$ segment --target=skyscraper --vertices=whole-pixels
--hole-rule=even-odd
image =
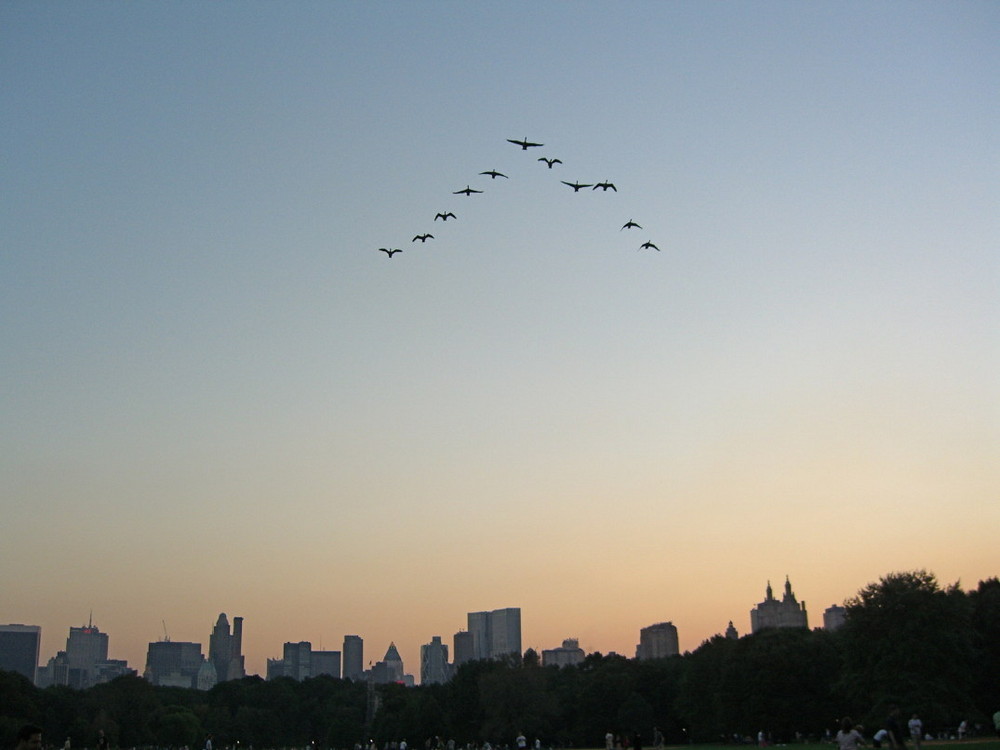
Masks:
[[[311,642],[297,642],[299,643],[286,642],[283,647],[283,675],[300,681],[312,676],[312,655]]]
[[[636,658],[642,660],[665,658],[679,654],[679,645],[677,629],[671,622],[663,622],[640,629],[640,641],[636,650]]]
[[[404,683],[404,669],[402,660],[394,643],[391,643],[382,661],[377,662],[372,668],[371,672],[372,676],[372,680],[375,684]]]
[[[751,632],[756,633],[765,628],[808,627],[808,622],[805,602],[799,603],[792,591],[787,575],[783,596],[781,602],[775,598],[769,581],[767,586],[765,600],[757,605],[751,612]]]
[[[487,659],[501,659],[513,655],[521,657],[521,608],[506,608],[492,611],[467,613],[468,631],[472,636],[473,658],[478,660]]]
[[[155,685],[191,688],[196,686],[198,677],[204,658],[201,644],[191,642],[159,641],[149,643],[144,678]]]
[[[109,637],[91,623],[86,626],[71,627],[66,644],[66,653],[69,669],[67,685],[77,689],[85,689],[97,683],[100,664],[106,662],[108,658]]]
[[[214,664],[217,682],[223,682],[229,680],[240,679],[245,676],[244,657],[241,652],[242,646],[242,617],[234,617],[232,634],[226,613],[220,613],[209,639],[209,654],[208,659]]]
[[[454,653],[453,654],[453,666],[456,670],[461,664],[475,660],[474,640],[472,633],[466,630],[455,633],[453,640]]]
[[[15,672],[22,674],[34,684],[39,660],[40,642],[40,626],[17,624],[0,625],[0,670]]]
[[[341,652],[337,651],[312,651],[311,658],[311,676],[316,677],[322,675],[326,675],[337,678],[341,678]]]
[[[339,678],[341,673],[341,653],[337,651],[313,651],[310,641],[297,642],[286,642],[283,647],[283,655],[281,659],[268,659],[266,677],[269,681],[281,677],[289,677],[299,681],[322,675],[327,675]]]
[[[354,635],[345,635],[342,652],[343,656],[343,675],[344,679],[358,680],[362,678],[364,674],[363,647],[363,640],[360,636]]]
[[[421,646],[420,680],[422,685],[445,683],[450,677],[450,673],[448,661],[448,646],[443,644],[440,636],[433,636],[430,643]]]

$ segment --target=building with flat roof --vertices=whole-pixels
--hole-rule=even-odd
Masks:
[[[636,649],[636,658],[640,660],[660,659],[680,654],[677,628],[670,622],[662,622],[640,629],[640,641]]]
[[[421,656],[420,675],[421,685],[445,683],[451,676],[450,666],[448,662],[448,646],[443,643],[440,636],[433,636],[430,643],[421,646],[420,652]]]
[[[38,667],[40,650],[40,639],[41,627],[36,625],[9,624],[0,626],[0,670],[20,673],[34,684]]]
[[[564,639],[560,647],[552,649],[547,649],[542,651],[542,666],[548,666],[552,665],[561,666],[565,666],[574,665],[582,663],[585,657],[583,649],[579,647],[579,643],[577,639]]]
[[[205,659],[202,652],[202,645],[198,643],[165,640],[149,643],[144,678],[155,685],[191,688],[196,687],[200,670]]]
[[[345,679],[358,680],[364,677],[363,640],[359,635],[345,635],[342,650],[342,658],[343,676]]]
[[[453,668],[457,668],[464,663],[475,660],[475,655],[473,637],[472,633],[466,630],[455,632],[453,639]]]
[[[521,657],[521,608],[506,608],[491,611],[468,613],[468,632],[472,634],[473,658],[477,660],[506,658],[512,655]]]
[[[842,606],[834,604],[825,610],[823,615],[824,629],[832,632],[837,630],[845,624],[846,616],[846,609]]]

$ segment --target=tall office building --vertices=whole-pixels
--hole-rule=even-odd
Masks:
[[[474,640],[471,632],[467,631],[460,631],[454,634],[453,641],[453,666],[456,670],[461,664],[475,660]]]
[[[420,679],[422,685],[445,683],[450,677],[450,671],[448,661],[448,646],[443,644],[440,636],[433,636],[430,644],[421,645],[421,656]]]
[[[91,623],[86,626],[71,627],[66,645],[66,653],[69,671],[67,685],[77,689],[85,689],[97,683],[100,664],[107,662],[108,656],[109,637]]]
[[[226,613],[220,613],[209,639],[209,660],[214,664],[217,682],[222,682],[245,677],[244,658],[242,654],[242,633],[243,617],[234,617],[232,634]]]
[[[169,641],[149,642],[144,678],[155,685],[191,688],[196,687],[200,670],[205,659],[202,652],[202,647],[200,643]]]
[[[280,677],[289,677],[299,681],[322,675],[327,675],[339,678],[341,667],[341,654],[337,651],[313,651],[310,642],[304,641],[298,643],[286,642],[283,647],[283,655],[281,659],[267,659],[266,679],[271,680]]]
[[[808,627],[808,621],[805,602],[799,603],[792,591],[787,575],[783,596],[780,601],[774,598],[771,586],[769,581],[766,590],[765,600],[757,605],[751,612],[751,632],[756,633],[765,628],[771,628]]]
[[[39,661],[40,643],[40,626],[17,624],[0,625],[0,670],[20,673],[34,684]]]
[[[404,669],[402,660],[394,643],[391,643],[382,661],[377,662],[372,668],[371,673],[372,680],[375,684],[404,683]]]
[[[636,649],[636,658],[642,660],[665,658],[679,654],[679,645],[677,629],[671,622],[663,622],[640,629],[640,642]]]
[[[467,613],[468,632],[472,634],[473,658],[478,660],[487,659],[502,659],[513,655],[521,657],[521,608],[506,608],[487,612]]]
[[[343,658],[343,675],[344,679],[359,680],[364,676],[363,645],[363,639],[356,635],[346,635],[344,639],[342,652]]]
[[[123,675],[135,674],[135,670],[129,668],[125,660],[108,659],[109,637],[90,621],[89,625],[70,628],[65,650],[57,652],[55,656],[49,659],[47,665],[38,667],[36,683],[39,687],[48,687],[52,685],[63,685],[78,689],[85,689],[101,683],[107,682]]]
[[[296,643],[286,642],[283,649],[284,676],[300,681],[312,676],[312,664],[311,659],[312,651],[310,642],[300,642]]]
[[[311,675],[314,677],[325,675],[337,678],[341,678],[341,652],[337,651],[312,651],[311,658]]]

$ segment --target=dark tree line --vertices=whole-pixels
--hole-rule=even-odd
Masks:
[[[164,746],[200,747],[209,732],[217,746],[352,748],[356,742],[406,740],[416,750],[430,737],[454,738],[461,746],[468,742],[511,743],[519,732],[548,746],[601,747],[605,732],[638,733],[648,741],[657,726],[670,744],[705,741],[766,731],[776,742],[821,735],[847,713],[873,730],[880,725],[891,703],[919,713],[930,732],[953,727],[962,719],[987,724],[1000,700],[1000,580],[992,577],[967,594],[956,585],[942,588],[929,572],[893,573],[862,589],[847,605],[847,623],[839,630],[775,629],[733,640],[716,635],[693,652],[663,660],[639,661],[594,652],[576,667],[541,667],[530,649],[521,660],[464,664],[449,683],[409,688],[320,677],[299,682],[285,678],[267,682],[255,677],[220,684],[208,691],[155,687],[138,677],[125,677],[81,692],[60,686],[38,690],[20,675],[0,672],[0,740],[10,745],[19,725],[30,722],[42,726],[51,745],[71,736],[75,748],[95,746],[99,729],[108,735],[113,747]]]

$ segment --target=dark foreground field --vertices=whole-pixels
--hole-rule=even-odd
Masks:
[[[926,741],[922,743],[922,748],[930,748],[934,750],[1000,750],[1000,739],[977,738],[968,740],[940,740]],[[666,746],[664,750],[682,750],[693,747],[699,750],[736,750],[741,747],[756,750],[756,746],[751,745],[696,744],[692,745],[674,745]],[[805,743],[777,744],[771,747],[780,748],[789,748],[793,750],[836,750],[836,743],[815,742]],[[912,743],[907,743],[908,750],[914,750]],[[865,748],[871,748],[870,743]]]

